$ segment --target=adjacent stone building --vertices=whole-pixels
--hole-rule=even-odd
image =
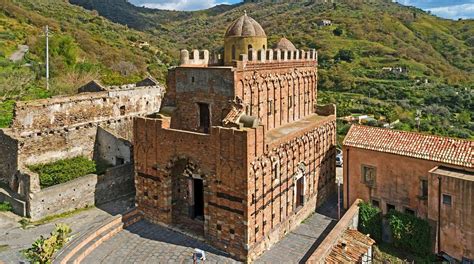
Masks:
[[[144,116],[155,112],[160,109],[164,88],[150,78],[138,83],[120,86],[105,86],[93,81],[80,88],[78,94],[31,101],[17,102],[14,109],[14,119],[10,128],[0,130],[0,201],[6,200],[12,203],[16,213],[30,217],[35,220],[48,215],[60,213],[100,202],[104,202],[134,191],[133,177],[132,120],[135,116]],[[83,156],[112,166],[104,176],[80,179],[74,184],[73,182],[47,188],[41,188],[39,176],[28,169],[30,165],[47,163],[76,156]]]
[[[357,125],[353,125],[349,131],[343,143],[344,165],[344,204],[346,208],[359,198],[370,202],[381,209],[384,214],[392,209],[407,213],[413,214],[430,222],[433,228],[435,240],[433,246],[435,252],[444,252],[460,260],[464,257],[474,259],[474,142],[472,141],[378,128]]]
[[[174,226],[203,237],[208,243],[229,253],[239,260],[252,260],[280,239],[314,211],[335,189],[335,171],[336,139],[335,106],[316,106],[317,92],[317,55],[315,51],[292,50],[268,49],[267,38],[263,29],[257,22],[245,14],[234,22],[227,30],[223,57],[210,58],[208,51],[182,51],[180,66],[170,69],[168,76],[168,88],[161,111],[153,115],[135,119],[134,132],[134,145],[137,195],[136,200],[138,208],[149,220]]]

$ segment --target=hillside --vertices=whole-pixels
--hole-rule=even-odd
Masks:
[[[472,101],[474,84],[474,20],[454,21],[438,18],[418,9],[404,6],[384,0],[375,0],[368,3],[358,3],[354,1],[341,1],[337,4],[326,4],[319,0],[305,1],[285,1],[251,0],[235,5],[222,5],[207,10],[188,12],[154,10],[133,6],[125,0],[69,0],[73,3],[98,12],[111,20],[157,36],[173,44],[176,50],[184,48],[196,48],[222,52],[223,36],[227,26],[245,10],[265,28],[271,44],[284,36],[293,41],[297,47],[318,49],[320,62],[320,103],[337,103],[340,116],[357,113],[371,114],[380,121],[372,125],[401,120],[395,127],[406,130],[419,130],[437,134],[469,138],[474,137],[474,128],[472,117],[474,106]],[[319,26],[318,22],[326,18],[332,21],[332,26]],[[415,124],[416,110],[420,111],[420,124]],[[403,72],[389,71],[382,68],[399,68]],[[341,134],[348,128],[341,123]]]
[[[70,4],[66,1],[48,0],[0,0],[0,127],[7,126],[11,119],[14,100],[24,100],[48,97],[54,95],[75,93],[79,86],[93,79],[101,80],[105,84],[122,84],[136,81],[150,74],[164,81],[166,71],[172,60],[166,46],[159,42],[147,33],[140,32],[118,24],[113,23],[98,14]],[[48,24],[51,32],[50,43],[50,69],[51,78],[49,91],[45,91],[45,39],[44,28]],[[9,58],[17,51],[19,44],[28,46],[29,50],[24,57],[18,56],[18,61],[13,62]],[[150,46],[140,48],[138,44],[148,42]]]
[[[34,79],[32,87],[41,87],[44,67],[36,66],[44,57],[42,27],[48,22],[59,36],[65,36],[65,43],[72,43],[74,55],[70,57],[69,48],[55,54],[59,66],[53,67],[56,73],[53,77],[54,94],[66,93],[86,79],[95,78],[101,79],[106,83],[117,83],[129,81],[150,73],[163,81],[167,67],[176,63],[179,48],[204,48],[213,51],[222,51],[223,37],[226,27],[245,10],[265,27],[271,45],[284,35],[301,48],[317,48],[320,61],[320,103],[337,102],[340,116],[356,113],[373,114],[380,122],[401,120],[397,128],[413,131],[417,126],[414,121],[416,110],[421,110],[420,130],[438,134],[462,137],[474,137],[474,126],[472,122],[474,75],[474,20],[452,21],[438,18],[418,9],[406,7],[383,0],[374,0],[369,3],[356,3],[347,0],[337,4],[323,4],[321,0],[303,1],[278,1],[254,0],[235,5],[222,5],[206,10],[191,12],[154,10],[133,6],[125,0],[69,0],[74,6],[65,1],[43,0],[0,0],[3,7],[0,13],[0,38],[10,38],[6,45],[0,43],[0,58],[3,64],[18,44],[27,44],[31,48],[24,62],[33,62],[33,67],[25,68],[18,64],[7,63],[1,70],[10,69],[12,78],[28,76],[23,71],[32,71]],[[134,46],[141,41],[148,41],[152,46],[141,49]],[[318,26],[320,19],[332,20],[332,26]],[[400,68],[401,72],[387,70],[387,68]],[[67,64],[73,56],[73,66]],[[65,79],[71,77],[75,82]]]

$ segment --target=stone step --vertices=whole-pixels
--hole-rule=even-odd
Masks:
[[[141,220],[142,216],[139,211],[134,208],[123,214],[112,217],[104,221],[103,223],[93,227],[89,231],[74,239],[60,251],[57,253],[53,263],[58,264],[75,263],[79,263],[96,248],[105,241],[109,239],[125,228]]]

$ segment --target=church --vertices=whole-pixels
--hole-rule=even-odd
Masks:
[[[269,48],[266,34],[262,26],[245,13],[228,27],[224,40],[224,55],[212,55],[206,50],[180,51],[180,65],[169,70],[167,84],[167,92],[159,112],[145,117],[137,117],[134,121],[134,146],[136,201],[138,209],[148,221],[167,225],[203,239],[209,244],[228,253],[238,260],[252,261],[296,227],[335,191],[336,121],[335,105],[317,106],[317,54],[315,50],[299,50],[285,37]]]

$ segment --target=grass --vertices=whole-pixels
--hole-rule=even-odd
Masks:
[[[382,243],[374,246],[374,257],[375,263],[406,263],[406,261],[413,261],[418,264],[419,263],[433,263],[435,259],[435,255],[426,255],[422,256],[416,255],[410,253],[405,250],[398,249],[387,243]]]
[[[86,211],[96,207],[92,205],[86,207],[73,210],[69,211],[59,214],[51,215],[36,221],[32,221],[28,218],[23,218],[18,222],[21,226],[22,229],[26,229],[31,228],[35,226],[38,226],[50,223],[56,220],[70,217],[85,211]]]
[[[4,212],[11,211],[12,209],[12,207],[10,203],[8,202],[1,202],[0,205],[0,212]]]
[[[42,188],[51,186],[67,182],[80,177],[90,174],[103,174],[108,167],[106,164],[97,164],[93,161],[81,156],[73,158],[60,160],[51,163],[34,165],[29,166],[30,170],[38,174],[40,178],[40,184]]]
[[[56,220],[70,217],[79,213],[95,208],[95,206],[88,206],[86,207],[77,209],[59,214],[48,216],[39,220],[31,222],[29,223],[32,225],[37,226],[49,223]]]

